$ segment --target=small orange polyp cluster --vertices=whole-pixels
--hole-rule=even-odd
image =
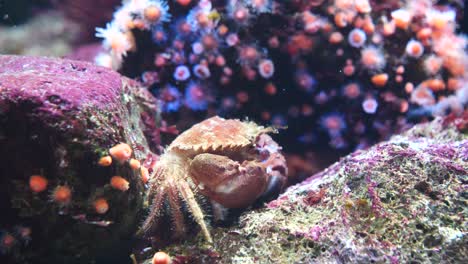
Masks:
[[[112,165],[112,158],[116,159],[120,165],[121,164],[128,163],[128,165],[133,171],[137,171],[139,173],[143,183],[147,183],[149,179],[149,173],[147,168],[141,165],[140,161],[134,158],[131,158],[133,152],[131,148],[128,144],[124,143],[119,143],[108,150],[110,155],[101,157],[98,162],[99,165],[105,167]],[[125,179],[120,176],[116,176],[111,179],[111,186],[115,189],[119,190],[124,191],[128,190],[129,186],[129,182]]]
[[[108,167],[112,165],[114,159],[117,160],[116,166],[126,164],[135,172],[140,174],[143,183],[148,183],[149,173],[147,168],[141,166],[141,162],[134,158],[131,158],[133,152],[130,146],[124,143],[120,143],[109,149],[109,155],[102,156],[97,162],[97,165],[104,167]],[[49,198],[51,202],[57,205],[61,209],[72,206],[77,206],[81,205],[78,197],[75,202],[72,187],[64,182],[55,186],[50,192]],[[28,182],[30,191],[38,195],[46,190],[50,184],[48,179],[42,175],[31,175]],[[102,197],[100,192],[99,196],[94,196],[89,203],[94,213],[102,215],[107,213],[110,208],[108,198]],[[109,181],[110,187],[121,192],[126,192],[130,187],[130,182],[122,176],[113,176]]]

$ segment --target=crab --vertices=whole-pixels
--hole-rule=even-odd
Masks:
[[[170,238],[179,238],[187,234],[188,227],[185,212],[188,212],[199,227],[206,241],[212,243],[212,238],[206,222],[207,217],[201,205],[207,205],[206,200],[211,200],[211,204],[223,208],[245,208],[253,204],[258,198],[267,193],[276,192],[284,187],[286,183],[287,168],[284,156],[280,152],[281,148],[267,133],[277,132],[275,128],[259,126],[253,122],[234,119],[224,119],[216,116],[200,122],[178,136],[166,149],[155,166],[149,182],[148,201],[151,205],[149,214],[143,224],[141,229],[146,235],[153,236],[162,229],[168,233],[168,228],[163,226],[171,223]]]

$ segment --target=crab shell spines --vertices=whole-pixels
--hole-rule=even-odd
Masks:
[[[254,143],[257,136],[263,133],[274,132],[276,131],[272,128],[266,128],[262,126],[259,126],[253,122],[245,121],[244,122],[234,119],[227,120],[217,116],[215,116],[193,126],[189,129],[178,136],[167,149],[169,151],[176,151],[180,153],[195,154],[208,152],[229,151],[237,150],[251,146]]]

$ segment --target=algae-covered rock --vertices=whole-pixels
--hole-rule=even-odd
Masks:
[[[0,200],[2,211],[0,222],[0,242],[12,242],[0,245],[0,263],[18,262],[23,263],[88,263],[110,261],[127,263],[132,236],[136,231],[143,206],[144,184],[138,171],[133,170],[126,164],[113,161],[111,165],[105,167],[98,164],[99,159],[108,154],[108,149],[120,142],[127,143],[133,150],[132,156],[146,166],[155,161],[155,156],[150,148],[156,149],[155,130],[158,118],[157,103],[151,95],[137,83],[121,76],[116,72],[84,62],[47,58],[12,56],[0,56]],[[129,182],[129,190],[113,188],[110,183],[111,178],[118,175]],[[32,175],[38,176],[32,184]]]
[[[214,231],[214,244],[212,248],[200,248],[189,245],[194,242],[162,249],[172,255],[175,263],[392,263],[468,263],[467,236],[468,217],[467,194],[468,168],[468,114],[463,117],[457,118],[452,116],[417,126],[403,134],[394,137],[367,150],[356,152],[342,159],[325,170],[290,188],[276,200],[269,202],[265,208],[243,214],[238,225],[230,228],[219,228]]]

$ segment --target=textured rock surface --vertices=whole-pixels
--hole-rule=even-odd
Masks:
[[[141,213],[144,187],[139,175],[126,166],[114,163],[109,167],[99,167],[97,162],[101,156],[106,155],[109,148],[120,142],[128,143],[134,149],[134,157],[150,164],[154,157],[149,147],[157,147],[153,140],[155,136],[143,132],[154,130],[157,122],[157,105],[152,96],[138,84],[110,70],[87,63],[69,60],[14,56],[0,56],[0,185],[2,216],[0,220],[0,233],[13,235],[18,226],[30,227],[32,231],[31,240],[26,244],[19,241],[0,257],[27,263],[89,263],[93,260],[102,261],[112,257],[118,260],[128,261],[128,244],[139,223],[137,216]],[[51,196],[57,185],[68,185],[72,191],[71,202],[65,206],[58,205]],[[39,174],[48,179],[47,191],[36,194],[32,192],[28,184],[29,176]],[[118,174],[130,181],[130,189],[125,192],[113,189],[109,185],[110,177]],[[105,198],[109,204],[109,212],[97,215],[92,203],[99,198]]]
[[[414,127],[405,133],[364,151],[358,151],[342,159],[327,169],[288,189],[282,196],[268,204],[266,208],[243,214],[237,226],[224,229],[219,228],[214,231],[214,247],[201,249],[189,244],[164,249],[173,256],[175,263],[199,263],[208,262],[233,263],[466,263],[468,259],[466,230],[467,224],[468,137],[468,114],[461,118],[448,117]]]

